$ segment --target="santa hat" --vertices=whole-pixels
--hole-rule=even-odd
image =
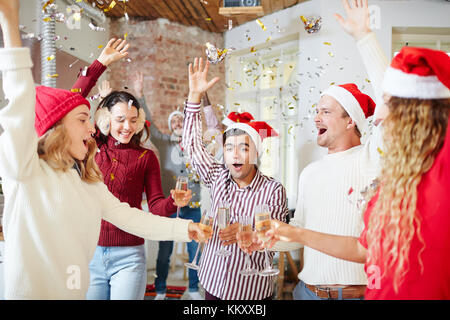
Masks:
[[[252,115],[250,113],[246,112],[241,113],[235,112],[231,112],[227,117],[223,119],[222,123],[228,127],[237,122],[243,123],[247,123],[254,119]]]
[[[35,122],[35,128],[39,137],[46,133],[51,127],[60,120],[68,113],[75,108],[81,105],[85,105],[90,109],[90,104],[84,97],[77,93],[66,90],[42,86],[37,86],[36,89]]]
[[[389,68],[386,70],[382,86],[383,91],[393,96],[404,98],[431,99],[437,99],[450,98],[450,57],[443,51],[434,50],[425,48],[407,47],[403,47],[399,53],[393,59]]]
[[[233,123],[226,129],[225,133],[231,130],[235,129],[239,129],[247,133],[255,144],[257,152],[259,158],[262,154],[262,142],[264,138],[271,137],[275,137],[279,134],[269,125],[263,121],[247,121],[251,116],[251,120],[253,117],[250,113],[246,112],[241,114],[237,113],[235,114],[237,121]]]
[[[174,116],[178,115],[184,117],[184,114],[181,112],[177,110],[174,111],[169,115],[168,120],[168,126],[171,131],[172,131],[171,125],[171,121]]]
[[[373,115],[376,103],[371,98],[371,97],[361,92],[355,84],[351,83],[349,84],[337,85],[333,85],[323,92],[322,95],[328,95],[336,99],[349,115],[351,119],[355,122],[358,129],[363,136],[368,129],[368,125],[366,119],[367,118]]]

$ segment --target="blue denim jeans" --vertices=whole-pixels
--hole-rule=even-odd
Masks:
[[[156,267],[155,289],[157,294],[162,294],[166,292],[166,282],[170,265],[170,259],[173,249],[174,241],[160,241]],[[200,208],[196,208],[182,207],[180,211],[179,217],[185,219],[190,219],[196,222],[200,222],[201,216],[201,212]],[[198,292],[198,278],[197,271],[190,268],[188,272],[189,278],[189,292]],[[193,261],[198,245],[195,241],[187,242],[187,248],[189,259],[189,263]],[[176,213],[170,217],[172,218],[176,217]],[[200,256],[198,253],[198,263]]]
[[[330,300],[332,299],[322,298],[318,297],[315,293],[308,289],[303,281],[300,280],[299,282],[294,289],[293,294],[293,299],[296,300]],[[342,299],[342,289],[338,289],[340,292],[340,298],[337,300],[363,300],[362,298],[360,299]]]
[[[97,246],[94,256],[89,266],[90,272],[90,284],[86,298],[89,300],[142,300],[144,299],[147,280],[146,261],[144,244],[138,246],[116,247],[107,247]]]

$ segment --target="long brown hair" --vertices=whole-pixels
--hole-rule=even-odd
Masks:
[[[66,171],[73,167],[76,162],[80,170],[82,180],[89,183],[99,182],[103,182],[103,178],[100,169],[95,161],[95,157],[97,149],[97,145],[94,139],[90,139],[88,142],[88,152],[84,160],[82,161],[75,159],[71,156],[68,150],[71,143],[70,137],[66,132],[64,125],[60,120],[56,125],[47,132],[39,139],[38,146],[38,153],[39,157],[47,162],[53,169],[57,170]]]
[[[419,255],[419,263],[423,269],[421,254],[425,248],[425,244],[421,234],[421,213],[417,211],[417,189],[422,177],[432,166],[436,157],[444,144],[450,109],[450,99],[440,99],[426,100],[391,97],[387,103],[390,111],[383,124],[384,128],[384,151],[382,161],[380,194],[369,221],[367,237],[368,243],[368,265],[376,264],[383,260],[383,272],[389,270],[393,273],[394,289],[396,293],[409,269],[409,255],[412,241],[416,236],[422,245]]]

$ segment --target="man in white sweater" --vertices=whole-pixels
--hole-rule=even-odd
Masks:
[[[328,149],[328,154],[321,159],[310,164],[300,174],[296,212],[290,224],[299,227],[325,233],[359,237],[364,225],[361,209],[357,204],[362,192],[377,178],[381,149],[381,135],[379,127],[374,127],[370,136],[366,118],[372,115],[374,106],[372,99],[358,90],[355,85],[330,86],[323,94],[319,101],[315,121],[318,131],[317,144]],[[298,276],[300,280],[293,293],[295,299],[307,300],[314,299],[362,299],[367,281],[363,264],[341,260],[322,253],[309,247],[304,247],[303,268]],[[360,6],[355,0],[351,9],[346,0],[343,1],[348,17],[346,21],[339,15],[335,16],[347,32],[354,36],[377,95],[383,72],[388,62],[377,42],[375,36],[368,28],[368,18],[367,1]],[[286,251],[301,248],[299,244],[283,242],[279,241],[271,250]],[[361,144],[362,138],[367,138],[367,143]]]

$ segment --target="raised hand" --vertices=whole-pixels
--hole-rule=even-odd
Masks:
[[[103,99],[104,98],[112,92],[112,89],[108,80],[103,80],[100,86],[98,86],[98,93],[99,93],[101,98]]]
[[[128,51],[129,45],[126,40],[111,38],[101,53],[97,60],[105,66],[107,66],[114,62],[115,62],[127,56],[128,54],[127,49]]]
[[[209,81],[207,80],[207,76],[209,68],[209,64],[208,60],[204,66],[202,58],[194,58],[194,64],[190,63],[189,66],[189,91],[188,102],[195,103],[200,103],[201,98],[206,91],[210,89],[213,85],[219,81],[218,76]]]
[[[368,0],[350,0],[351,6],[349,4],[348,0],[342,0],[342,3],[346,12],[347,18],[348,19],[344,19],[340,14],[334,14],[334,16],[339,23],[345,31],[354,37],[356,41],[360,40],[367,34],[371,32],[370,25],[369,27],[370,18],[368,8]]]
[[[137,98],[141,98],[143,95],[143,75],[140,71],[136,71],[132,76],[131,78],[133,87],[136,97]]]
[[[0,23],[3,34],[3,39],[5,48],[20,47],[22,46],[19,29],[19,0],[0,0]]]

